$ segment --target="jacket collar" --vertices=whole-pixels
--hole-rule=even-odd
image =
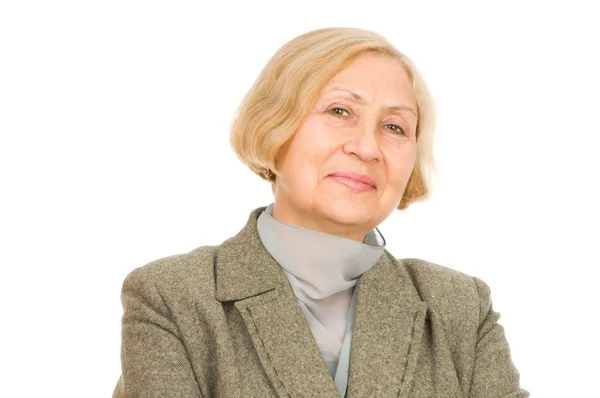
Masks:
[[[222,243],[218,250],[215,264],[216,298],[220,301],[232,301],[244,320],[262,365],[272,384],[280,396],[314,396],[339,398],[335,386],[290,285],[281,267],[264,248],[256,227],[257,218],[266,207],[260,207],[252,212],[245,227],[235,236]],[[375,265],[359,277],[356,287],[358,296],[350,352],[349,384],[346,397],[397,396],[408,396],[416,366],[427,306],[421,299],[411,280],[402,260],[396,260],[386,250]]]
[[[289,283],[277,262],[272,258],[263,245],[258,233],[257,226],[258,217],[267,207],[261,207],[252,211],[244,228],[235,236],[222,243],[219,248],[216,260],[216,298],[220,301],[234,301],[261,294]]]

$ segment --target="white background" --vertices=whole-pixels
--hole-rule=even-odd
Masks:
[[[109,397],[120,373],[120,286],[127,272],[152,260],[220,242],[238,232],[251,210],[271,202],[270,187],[239,163],[228,146],[228,128],[236,107],[268,59],[283,43],[307,31],[323,27],[351,26],[374,30],[385,36],[417,64],[430,87],[441,113],[435,146],[440,179],[430,200],[393,215],[380,227],[396,257],[418,257],[477,276],[490,284],[495,309],[500,312],[523,387],[539,397],[590,397],[598,393],[598,291],[599,191],[599,15],[588,2],[429,2],[425,1],[295,2],[226,2],[208,5],[200,1],[12,1],[0,4],[0,239],[1,351],[0,396]]]

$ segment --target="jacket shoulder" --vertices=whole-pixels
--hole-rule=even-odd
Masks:
[[[162,296],[162,294],[176,293],[182,296],[192,291],[196,294],[214,296],[214,259],[218,246],[201,246],[187,253],[173,255],[157,259],[134,269],[128,273],[123,283],[123,290],[146,291],[151,290]]]
[[[398,260],[403,264],[422,300],[426,302],[431,310],[440,315],[446,324],[463,323],[472,323],[477,326],[481,321],[482,313],[484,313],[491,303],[489,287],[481,279],[442,265],[416,258]]]
[[[454,269],[421,259],[415,258],[399,259],[405,267],[416,287],[421,289],[425,294],[430,293],[435,295],[436,291],[443,292],[463,293],[467,291],[471,292],[477,292],[471,289],[475,287],[474,277]]]

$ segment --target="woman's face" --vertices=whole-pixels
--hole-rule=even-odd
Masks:
[[[273,217],[282,221],[305,228],[361,241],[365,234],[382,222],[399,204],[416,160],[417,144],[416,140],[417,108],[416,101],[408,75],[400,62],[388,56],[367,52],[359,56],[343,70],[332,78],[293,137],[280,151],[277,164],[281,174],[277,179]]]

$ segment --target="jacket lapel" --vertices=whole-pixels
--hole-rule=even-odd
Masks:
[[[317,347],[309,327],[305,320],[296,300],[281,289],[277,289],[259,296],[255,296],[235,303],[245,321],[255,347],[264,369],[280,397],[324,397],[339,398],[332,379]]]
[[[358,285],[356,312],[351,345],[348,393],[348,398],[382,396],[407,397],[410,391],[416,367],[427,307],[418,294],[401,260],[396,260],[386,251],[375,265],[359,278]]]
[[[245,227],[235,236],[220,245],[215,264],[216,298],[221,301],[233,301],[244,321],[264,370],[279,396],[339,398],[339,395],[292,289],[280,266],[265,249],[258,234],[256,224],[258,217],[265,207],[252,211]],[[350,352],[349,383],[346,396],[352,398],[382,396],[408,397],[418,357],[419,345],[425,321],[426,305],[420,298],[401,260],[396,260],[386,251],[372,268],[359,277],[356,310]]]
[[[247,224],[239,234],[223,243],[219,249],[216,261],[216,298],[221,301],[233,301],[244,321],[263,368],[278,395],[282,397],[322,397],[339,398],[332,378],[321,355],[291,287],[281,268],[269,254],[262,244],[256,228],[256,220],[264,208],[259,208],[252,212]]]

